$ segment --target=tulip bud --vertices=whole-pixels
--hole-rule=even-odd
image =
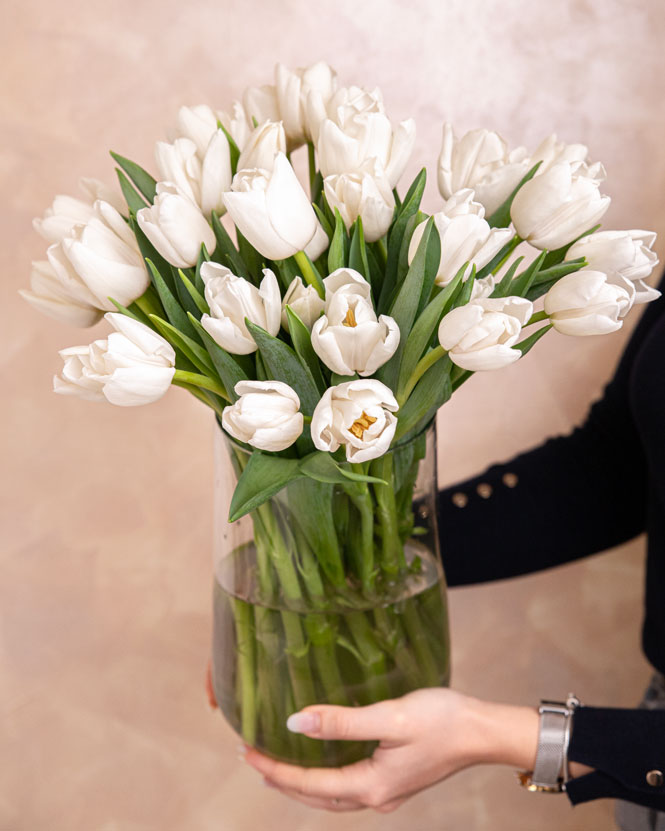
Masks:
[[[483,129],[472,130],[457,140],[450,124],[446,123],[443,128],[442,147],[438,162],[438,188],[444,199],[449,199],[455,192],[468,188],[474,189],[476,201],[482,204],[488,214],[493,213],[510,195],[527,172],[530,164],[525,148],[519,147],[509,153],[505,142],[497,133]]]
[[[244,237],[265,257],[272,260],[280,260],[293,255],[304,248],[314,238],[319,226],[314,210],[285,155],[280,153],[276,156],[273,171],[257,170],[239,171],[234,178],[231,192],[224,194],[224,201],[230,216]]]
[[[536,174],[541,175],[552,168],[556,164],[563,162],[568,162],[572,164],[586,162],[588,150],[584,144],[568,144],[557,140],[556,134],[552,134],[540,143],[530,158],[529,163],[530,167],[539,162],[541,163]]]
[[[376,379],[358,379],[328,388],[314,410],[311,425],[311,434],[315,447],[320,450],[333,452],[344,444],[348,462],[362,462],[376,458],[387,452],[396,430],[397,420],[394,414],[398,409],[398,403],[390,389]]]
[[[30,280],[31,290],[19,290],[19,294],[36,309],[56,320],[75,326],[88,327],[98,322],[103,313],[97,308],[97,301],[75,273],[62,253],[59,244],[54,244],[51,259],[55,256],[55,248],[60,249],[62,264],[57,271],[49,261],[33,262]]]
[[[232,177],[229,146],[228,141],[222,130],[216,130],[211,133],[209,141],[203,153],[198,153],[195,142],[187,138],[179,138],[172,144],[157,142],[155,150],[156,163],[162,180],[174,184],[179,191],[199,206],[206,216],[210,216],[213,210],[220,214],[224,212],[223,193],[230,188]]]
[[[598,222],[609,208],[610,198],[599,193],[599,181],[586,174],[591,171],[578,163],[560,162],[523,185],[514,198],[511,209],[511,218],[518,235],[536,248],[554,250],[567,245]]]
[[[275,87],[279,111],[286,133],[289,149],[293,150],[312,138],[308,117],[307,101],[310,94],[317,95],[324,107],[330,99],[336,87],[336,74],[326,62],[321,61],[309,67],[289,70],[279,62],[275,68]]]
[[[443,210],[433,215],[435,227],[440,237],[441,247],[440,259],[435,281],[438,286],[445,286],[450,282],[465,263],[469,264],[465,274],[465,280],[469,275],[474,264],[478,270],[486,265],[513,236],[512,230],[503,228],[491,228],[485,219],[483,206],[473,200],[474,194],[472,190],[466,189],[453,195],[444,205]],[[409,244],[408,257],[409,264],[413,261],[426,226],[426,220],[415,228]]]
[[[108,203],[99,200],[94,207],[95,215],[84,225],[76,225],[70,235],[64,239],[61,244],[65,255],[80,278],[97,300],[96,307],[106,310],[116,309],[114,304],[107,298],[111,297],[124,306],[128,306],[145,292],[149,284],[149,278],[135,236],[121,215]]]
[[[245,317],[274,336],[278,333],[280,326],[281,300],[277,280],[273,272],[268,269],[263,270],[264,277],[258,289],[244,278],[234,275],[228,268],[212,262],[202,263],[200,274],[205,284],[205,297],[210,309],[210,314],[204,314],[201,318],[201,324],[215,341],[223,348],[232,354],[249,354],[257,350],[257,345],[245,325]]]
[[[475,371],[489,370],[502,368],[518,360],[521,355],[520,351],[511,347],[516,343],[522,328],[533,314],[533,304],[525,298],[515,297],[499,298],[481,298],[454,309],[446,314],[439,325],[438,336],[441,346],[447,351],[452,362],[466,370]]]
[[[268,171],[272,171],[277,153],[286,153],[286,140],[284,128],[280,122],[273,122],[267,121],[260,125],[252,131],[244,148],[238,160],[237,169],[240,171],[245,169],[260,168]]]
[[[361,216],[365,241],[373,242],[381,238],[387,233],[393,218],[395,203],[391,187],[380,171],[376,176],[369,172],[348,173],[329,176],[323,181],[326,198],[332,210],[338,209],[347,229]]]
[[[383,170],[391,189],[395,187],[405,168],[415,143],[415,122],[411,119],[400,123],[394,132],[390,121],[384,113],[376,109],[358,112],[352,107],[339,107],[335,120],[326,117],[320,125],[317,146],[319,164],[323,177],[362,171],[367,162],[372,162]]]
[[[370,375],[391,358],[398,346],[401,333],[396,322],[389,316],[381,315],[378,320],[370,300],[363,297],[355,291],[354,285],[340,287],[326,303],[326,313],[314,323],[311,333],[312,346],[319,357],[329,369],[341,375],[352,375],[357,372],[361,377]]]
[[[282,307],[281,322],[286,331],[289,331],[286,307],[290,307],[310,331],[314,323],[320,316],[324,309],[324,301],[313,286],[304,286],[301,276],[296,276],[291,282],[282,301]]]
[[[157,186],[157,193],[153,206],[138,210],[137,217],[139,226],[159,253],[170,263],[178,268],[187,268],[196,265],[201,248],[201,243],[205,244],[207,251],[212,254],[216,245],[215,235],[197,206],[194,202],[178,190],[176,186],[168,182],[159,182]]]
[[[112,205],[117,211],[122,212],[126,210],[123,200],[117,193],[96,179],[90,178],[80,178],[79,185],[86,195],[84,199],[63,195],[56,196],[50,208],[46,210],[43,218],[37,218],[33,220],[33,228],[50,243],[59,242],[71,233],[76,225],[86,223],[96,215],[93,206],[97,200],[102,200]]]
[[[222,427],[234,438],[262,450],[275,452],[285,449],[293,444],[302,433],[304,422],[303,415],[299,411],[300,403],[299,398],[293,389],[285,383],[277,381],[239,381],[234,388],[239,398],[233,405],[225,408],[222,415]]]
[[[264,85],[260,87],[250,87],[246,88],[243,98],[243,106],[250,126],[255,121],[258,126],[268,121],[279,122],[281,119],[276,90],[275,85]]]
[[[233,139],[238,147],[242,150],[248,137],[250,129],[244,109],[237,100],[233,105],[232,115],[222,111],[215,112],[207,105],[198,105],[190,107],[182,106],[178,112],[176,132],[178,136],[190,139],[196,144],[199,157],[203,158],[213,135],[218,131],[218,120]]]
[[[606,274],[599,271],[583,269],[563,277],[552,286],[544,297],[544,308],[554,328],[562,334],[581,336],[612,333],[622,327],[623,317],[630,305],[630,297],[628,291],[620,286],[609,284]]]
[[[582,257],[586,258],[586,268],[606,273],[609,283],[617,285],[628,291],[631,300],[630,305],[649,302],[660,296],[660,292],[644,283],[658,263],[658,258],[655,252],[651,250],[656,238],[656,233],[641,230],[617,231],[610,230],[596,233],[582,237],[568,249],[565,259],[570,260]]]
[[[170,387],[175,371],[175,352],[167,341],[147,326],[122,314],[109,313],[104,316],[116,330],[106,339],[97,340],[88,346],[78,346],[59,351],[64,363],[61,376],[54,376],[54,391],[60,394],[75,395],[89,400],[106,401],[121,406],[136,406],[153,402],[162,397]]]

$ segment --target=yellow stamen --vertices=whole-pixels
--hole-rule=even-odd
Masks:
[[[349,307],[346,314],[345,318],[342,322],[344,326],[351,327],[356,327],[357,325],[353,308]]]
[[[376,418],[369,416],[363,411],[362,415],[350,426],[350,431],[356,438],[361,439],[363,438],[364,431],[370,427],[370,425],[376,422]]]

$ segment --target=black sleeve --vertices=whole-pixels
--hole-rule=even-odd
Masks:
[[[658,784],[657,773],[665,774],[665,710],[599,708],[591,707],[579,707],[575,713],[568,758],[598,769],[586,775],[570,780],[566,790],[570,801],[575,804],[606,797],[622,799],[650,807],[665,812],[665,784]],[[657,784],[650,784],[646,777],[652,771],[651,779]]]
[[[450,586],[477,583],[534,572],[603,551],[631,539],[645,530],[647,470],[645,456],[630,410],[629,383],[632,364],[653,322],[665,311],[665,295],[648,306],[629,341],[614,376],[588,414],[586,421],[569,435],[551,439],[504,464],[493,465],[481,475],[438,492],[437,510],[443,566]]]

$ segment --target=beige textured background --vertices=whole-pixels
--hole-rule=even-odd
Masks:
[[[231,831],[346,828],[350,818],[317,814],[261,787],[259,778],[235,758],[236,739],[220,717],[207,711],[202,684],[209,643],[211,520],[211,419],[179,389],[156,405],[131,411],[56,397],[49,391],[59,348],[92,340],[98,333],[69,329],[32,312],[15,294],[45,247],[29,225],[58,192],[74,193],[79,174],[112,180],[109,147],[150,165],[152,148],[183,102],[228,106],[247,84],[269,81],[276,59],[295,66],[324,57],[338,69],[342,83],[381,84],[393,118],[416,117],[419,139],[407,177],[437,157],[441,122],[446,117],[461,131],[480,125],[496,128],[512,142],[530,145],[554,129],[566,140],[586,142],[609,171],[607,190],[615,199],[605,227],[646,227],[661,232],[658,249],[665,252],[665,117],[662,94],[665,17],[660,0],[503,0],[416,0],[410,3],[340,0],[334,3],[204,0],[191,4],[162,0],[86,2],[82,0],[5,0],[0,45],[3,65],[0,164],[3,186],[2,370],[0,612],[0,828],[6,831]],[[488,587],[457,590],[452,597],[455,684],[463,691],[528,704],[573,689],[587,702],[631,706],[649,675],[639,649],[643,539],[616,551],[554,572]],[[574,341],[553,334],[520,363],[496,376],[476,377],[441,414],[442,479],[453,481],[578,422],[610,373],[636,315],[623,332],[609,338]],[[611,805],[599,802],[572,810],[565,799],[533,796],[516,787],[509,769],[471,770],[420,795],[390,817],[369,813],[352,817],[358,831],[464,831],[611,828]],[[436,188],[431,186],[427,206],[436,205]]]

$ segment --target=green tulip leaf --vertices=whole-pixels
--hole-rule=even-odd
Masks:
[[[289,327],[289,331],[296,353],[309,370],[321,394],[326,391],[327,385],[322,374],[320,361],[311,343],[311,334],[307,327],[291,307],[287,305],[286,311]]]
[[[320,398],[319,391],[307,366],[290,346],[283,341],[271,335],[264,329],[245,318],[247,328],[257,344],[266,367],[273,379],[286,383],[294,389],[300,400],[301,410],[306,415],[311,416]]]
[[[344,223],[339,210],[335,207],[335,226],[328,253],[328,269],[330,274],[338,269],[346,267],[348,260],[348,237]]]
[[[300,469],[303,474],[322,483],[335,484],[345,484],[349,481],[388,484],[382,479],[357,473],[334,460],[329,452],[317,451],[300,460]]]
[[[148,201],[151,206],[154,201],[156,194],[156,187],[157,183],[154,178],[136,163],[112,151],[111,150],[110,154],[114,160],[122,169],[136,186],[140,192]]]
[[[389,303],[397,282],[397,271],[399,256],[409,220],[418,213],[426,182],[426,171],[424,167],[417,175],[400,205],[397,209],[388,237],[388,249],[386,271],[378,306],[381,311],[388,307]]]
[[[211,260],[229,268],[237,276],[241,276],[247,279],[249,278],[249,273],[243,260],[233,243],[228,233],[220,221],[215,211],[212,211],[212,227],[216,240],[216,246],[214,251],[211,256]]]
[[[235,386],[239,381],[248,380],[249,375],[236,359],[220,346],[194,316],[190,314],[190,321],[198,333],[223,384],[232,402],[236,401],[238,397],[235,391]]]
[[[351,240],[349,252],[349,267],[358,272],[371,284],[371,278],[365,243],[361,217],[358,216],[352,227],[351,234]]]
[[[153,262],[149,258],[146,262],[152,277],[152,281],[158,293],[167,316],[172,325],[182,332],[190,336],[195,336],[195,331],[192,327],[185,311],[170,289],[162,275]]]
[[[488,224],[492,227],[508,227],[511,222],[511,217],[510,213],[513,201],[517,193],[524,184],[534,177],[542,162],[539,162],[531,168],[508,197],[487,219]]]
[[[231,502],[229,513],[229,522],[233,522],[261,505],[277,493],[289,483],[303,475],[299,468],[299,460],[265,454],[255,449],[251,454],[248,462],[238,480]]]
[[[131,215],[135,216],[138,211],[149,206],[145,199],[135,188],[124,173],[120,168],[116,168],[116,172],[122,192],[129,209]]]

